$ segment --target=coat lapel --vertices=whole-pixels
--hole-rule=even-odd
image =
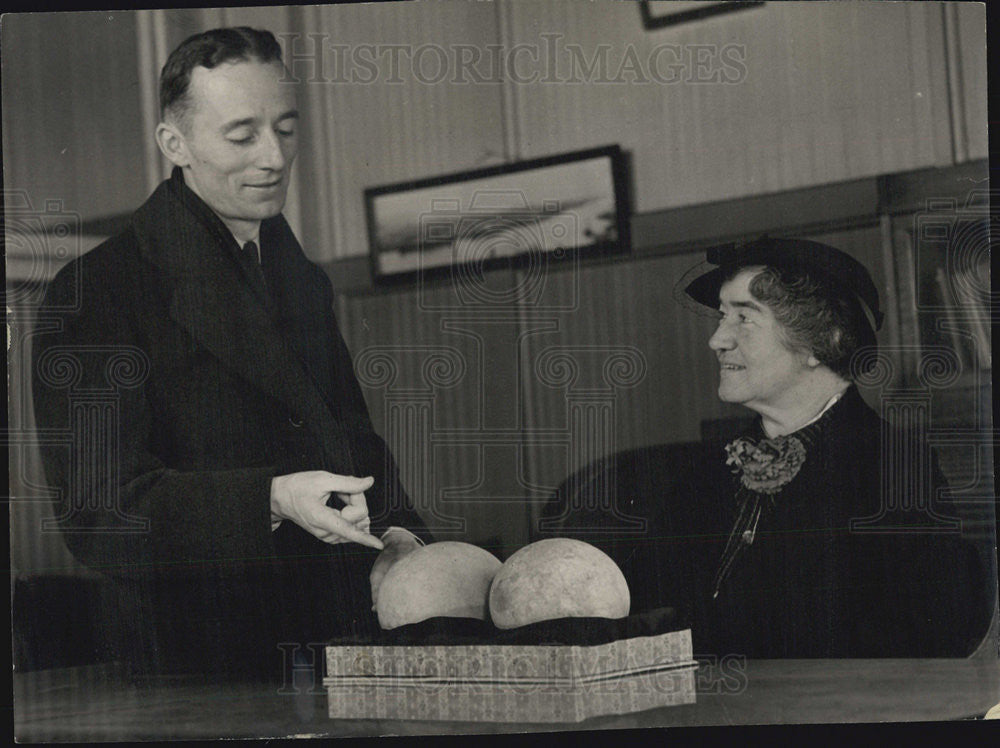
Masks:
[[[281,337],[265,304],[257,294],[239,263],[211,227],[196,218],[164,183],[134,216],[133,222],[142,255],[166,274],[171,284],[170,314],[195,340],[230,370],[262,391],[284,403],[295,416],[328,444],[332,435],[340,435],[342,430],[300,362]],[[349,449],[341,444],[341,458],[350,461]],[[317,290],[316,298],[322,298],[321,290]]]

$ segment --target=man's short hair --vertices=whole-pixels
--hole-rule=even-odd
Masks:
[[[271,31],[242,27],[230,27],[209,30],[189,37],[173,50],[163,68],[160,77],[159,98],[161,119],[170,113],[184,123],[189,107],[189,91],[191,72],[197,65],[210,70],[221,64],[235,61],[282,62],[282,50]]]
[[[819,362],[846,379],[852,379],[851,360],[858,348],[875,345],[874,333],[852,294],[832,289],[828,280],[817,276],[805,267],[792,265],[788,266],[767,266],[751,280],[748,289],[752,296],[770,309],[781,327],[789,347],[810,352]],[[724,278],[728,281],[747,266],[734,265],[724,268]]]

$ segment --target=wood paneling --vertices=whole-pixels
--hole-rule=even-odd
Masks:
[[[512,44],[544,45],[543,33],[559,34],[557,58],[568,76],[573,49],[589,62],[605,48],[608,64],[604,83],[596,71],[585,82],[527,83],[516,87],[523,155],[529,157],[615,142],[632,151],[638,212],[840,181],[926,166],[948,164],[951,158],[945,69],[932,64],[943,43],[940,5],[909,3],[769,3],[759,8],[650,32],[642,31],[638,10],[630,3],[565,3],[515,4]],[[661,77],[670,81],[668,64],[680,61],[678,81],[658,84],[649,73],[649,61],[662,45],[671,45],[659,53]],[[646,82],[637,82],[635,73],[618,71],[632,53],[646,72]],[[691,60],[701,54],[711,67],[699,69]],[[737,82],[698,82],[716,76]],[[722,63],[725,45],[729,47],[729,64]]]
[[[338,298],[338,320],[352,353],[376,430],[390,443],[401,466],[403,482],[436,537],[478,543],[504,556],[527,541],[528,513],[520,465],[523,424],[519,403],[523,401],[517,355],[521,326],[513,309],[498,313],[466,306],[449,283],[397,292]],[[497,271],[492,279],[510,283],[510,272]],[[409,421],[399,417],[409,412]]]
[[[859,220],[874,220],[879,210],[879,179],[871,178],[804,189],[645,213],[633,217],[631,234],[634,254],[657,254],[674,249],[684,250],[741,236],[763,233],[778,225],[800,233],[817,225],[857,224]]]
[[[986,156],[984,20],[981,6],[908,3],[781,3],[647,32],[633,3],[504,2],[492,3],[440,3],[139,11],[158,18],[162,49],[153,50],[130,12],[8,17],[4,25],[4,139],[8,187],[27,189],[39,199],[59,198],[86,218],[131,210],[147,191],[145,163],[160,157],[149,146],[150,96],[164,54],[186,36],[212,26],[243,23],[286,33],[286,55],[307,55],[292,65],[303,74],[299,92],[304,111],[302,146],[286,212],[311,257],[321,262],[368,253],[362,195],[365,187],[597,145],[619,142],[632,153],[637,213],[838,182]],[[478,83],[458,73],[462,45],[483,55],[477,69],[492,74]],[[538,82],[502,81],[489,57],[499,45],[501,63],[523,75],[540,74]],[[433,75],[442,54],[450,72],[439,82],[422,82],[413,74],[413,59],[422,50],[424,75]],[[339,70],[334,45],[345,45],[349,70]],[[394,79],[388,45],[398,45],[399,72]],[[586,66],[603,55],[606,63],[586,73]],[[714,76],[736,82],[696,82]],[[154,62],[141,74],[138,59]],[[702,54],[708,66],[693,63]]]
[[[36,211],[43,212],[47,201],[62,201],[62,209],[86,218],[134,209],[136,195],[145,194],[143,138],[152,135],[143,132],[138,83],[135,21],[131,13],[114,11],[105,13],[69,14],[5,14],[2,26],[3,73],[2,78],[4,191],[25,191]]]
[[[324,263],[347,257],[360,264],[368,253],[362,191],[371,186],[611,143],[631,150],[636,211],[645,213],[772,193],[809,188],[852,180],[866,188],[859,204],[871,205],[870,177],[986,156],[982,7],[908,3],[783,3],[646,33],[634,3],[502,2],[440,3],[157,11],[160,37],[139,33],[129,12],[5,16],[2,43],[5,189],[25,189],[36,203],[53,198],[87,218],[132,211],[149,191],[150,93],[166,51],[191,34],[220,24],[245,23],[300,35],[286,41],[286,55],[316,53],[315,45],[346,44],[349,57],[366,44],[377,75],[371,83],[341,82],[328,46],[320,76],[310,82],[308,62],[294,63],[303,113],[302,144],[287,212],[309,256]],[[641,353],[645,374],[615,398],[615,426],[602,450],[698,438],[701,419],[733,415],[715,396],[715,369],[705,344],[713,324],[679,307],[672,296],[679,277],[699,258],[689,253],[551,271],[545,278],[546,304],[491,311],[466,308],[446,286],[340,298],[341,326],[356,357],[378,346],[394,346],[402,368],[394,388],[370,383],[365,389],[376,425],[384,431],[407,413],[395,406],[427,402],[425,372],[414,359],[432,347],[456,351],[465,368],[459,382],[431,388],[433,443],[405,442],[398,457],[417,497],[465,520],[462,538],[511,550],[525,539],[529,505],[565,476],[566,452],[551,435],[569,434],[566,388],[544,383],[534,367],[544,351],[561,348],[630,348]],[[563,73],[568,73],[571,44],[588,63],[607,46],[606,80],[615,78],[626,54],[645,66],[660,45],[674,45],[682,59],[681,80],[673,83],[597,81],[420,82],[407,66],[420,45],[437,45],[453,66],[460,44],[483,50],[502,43],[508,64],[516,44],[545,49],[555,43]],[[21,538],[14,564],[23,568],[70,563],[60,543],[37,536],[40,504],[12,519]],[[892,304],[876,227],[867,226],[825,237],[865,261]],[[741,78],[735,83],[697,83],[683,78],[712,73],[691,64],[698,45],[733,46],[725,74]],[[729,221],[704,227],[701,237],[749,230],[753,201],[742,201]],[[752,223],[753,231],[799,225],[803,218],[791,206]],[[676,214],[683,230],[664,225],[663,245],[698,234],[698,226]],[[401,45],[402,74],[394,80],[385,45]],[[426,73],[434,73],[437,51],[425,55]],[[660,72],[668,75],[672,54],[662,52]],[[14,369],[11,396],[25,397]],[[531,71],[530,56],[520,53],[521,70]],[[664,214],[647,222],[654,234]],[[155,60],[143,74],[136,61]]]
[[[986,5],[981,3],[946,3],[942,11],[946,13],[946,25],[950,32],[949,38],[950,64],[954,69],[951,84],[957,88],[953,93],[955,112],[960,118],[958,122],[961,132],[956,134],[956,142],[965,146],[955,154],[959,161],[987,158],[988,154],[988,110],[986,28]]]
[[[40,436],[34,432],[34,417],[30,391],[31,339],[34,321],[9,315],[7,321],[9,339],[8,358],[9,385],[8,428],[9,443],[8,452],[9,479],[8,484],[10,533],[11,541],[10,550],[11,578],[22,575],[45,574],[87,574],[86,569],[71,555],[59,533],[42,531],[42,522],[53,518],[53,506],[36,444]]]
[[[135,196],[145,193],[143,131],[138,84],[136,31],[132,13],[113,11],[93,14],[6,14],[2,24],[3,155],[8,294],[11,306],[28,305],[29,284],[47,281],[64,262],[97,243],[80,231],[80,220],[135,208]],[[9,494],[11,534],[11,566],[14,573],[84,573],[57,534],[42,532],[41,522],[53,514],[36,450],[29,381],[31,318],[8,309],[9,428],[11,433]]]
[[[715,394],[717,379],[715,359],[706,344],[716,323],[706,309],[699,312],[677,302],[678,285],[685,273],[704,259],[702,254],[686,254],[561,271],[548,275],[546,288],[567,310],[532,316],[554,319],[553,330],[528,338],[521,374],[532,397],[526,420],[530,431],[555,430],[563,443],[530,452],[530,480],[538,486],[548,486],[550,494],[567,476],[591,461],[625,449],[652,444],[698,440],[702,420],[740,415],[738,408],[720,403]],[[573,419],[589,415],[592,423],[580,431]],[[559,365],[576,369],[574,378],[560,377]]]
[[[371,355],[384,351],[400,370],[394,384],[364,387],[375,426],[390,443],[392,399],[402,396],[416,402],[426,396],[426,371],[419,366],[436,350],[452,347],[463,360],[464,374],[454,386],[433,388],[431,449],[396,455],[400,461],[419,460],[403,469],[416,480],[406,486],[415,499],[466,521],[465,533],[447,535],[479,543],[498,538],[506,554],[527,542],[529,512],[544,502],[570,471],[574,455],[592,448],[595,457],[645,444],[698,440],[702,419],[740,415],[738,408],[720,403],[715,395],[716,365],[706,343],[716,322],[681,306],[673,296],[683,274],[702,259],[700,255],[681,255],[587,267],[566,266],[540,271],[542,292],[504,308],[486,309],[462,302],[448,282],[433,288],[340,298],[339,317],[364,385]],[[607,414],[609,429],[573,429],[573,413]],[[560,387],[557,368],[575,365],[580,377]],[[521,272],[511,287],[533,288]],[[609,373],[615,359],[625,374]],[[590,447],[580,441],[600,438]]]
[[[451,71],[438,83],[439,52],[452,59],[459,44],[482,49],[496,42],[495,12],[491,4],[476,3],[390,4],[383,5],[319,6],[296,8],[292,28],[301,34],[295,41],[297,54],[319,56],[321,72],[312,83],[317,60],[297,62],[293,74],[300,79],[300,105],[305,109],[299,161],[304,242],[313,259],[322,260],[368,254],[367,236],[362,195],[364,188],[482,166],[502,160],[501,98],[498,83],[453,83]],[[346,45],[346,66],[338,64],[338,54],[331,45]],[[413,59],[422,62],[422,73],[413,75]],[[399,55],[399,70],[395,72],[390,55]],[[400,45],[393,54],[387,45]]]
[[[477,542],[498,536],[506,553],[526,542],[525,511],[536,512],[557,486],[584,461],[639,446],[699,440],[704,421],[746,416],[744,409],[717,400],[717,366],[707,343],[716,323],[712,315],[685,301],[682,293],[685,275],[703,262],[701,251],[577,266],[566,264],[538,270],[541,293],[517,298],[516,308],[487,310],[463,305],[447,282],[432,289],[418,288],[340,298],[340,324],[360,367],[373,346],[392,346],[395,360],[438,346],[458,348],[467,370],[457,386],[435,390],[433,406],[435,453],[411,454],[431,476],[424,488],[432,491],[430,501],[441,502],[449,487],[467,487],[452,493],[453,504],[440,503],[467,521],[466,539]],[[886,307],[896,302],[885,274],[879,224],[869,224],[808,236],[843,249],[868,267]],[[393,389],[419,399],[423,373],[412,363],[392,385],[365,388],[377,429],[393,428],[385,419]],[[520,456],[498,444],[497,431],[520,429]],[[889,323],[878,336],[883,346],[899,334]],[[533,288],[522,270],[512,287]],[[880,391],[868,389],[862,394],[876,406]],[[582,431],[573,419],[582,415],[592,420]],[[462,433],[469,443],[449,445],[448,440]],[[771,234],[782,234],[781,225],[770,225]]]

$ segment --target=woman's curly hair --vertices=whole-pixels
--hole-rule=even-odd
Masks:
[[[846,289],[832,288],[828,280],[817,278],[814,272],[800,266],[766,266],[750,281],[749,290],[753,297],[767,305],[779,323],[790,348],[808,351],[820,362],[844,378],[851,379],[851,360],[858,349],[874,343],[874,335],[853,293]],[[727,272],[726,280],[730,279],[745,267],[734,267]]]

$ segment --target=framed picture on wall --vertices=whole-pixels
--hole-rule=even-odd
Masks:
[[[713,16],[763,5],[763,1],[741,1],[735,0],[719,2],[692,1],[686,2],[670,0],[654,0],[640,2],[640,11],[644,28],[648,30],[652,30],[687,22],[694,21]]]
[[[615,145],[367,189],[364,193],[373,271],[376,280],[398,280],[449,273],[454,267],[478,273],[496,267],[630,251],[625,154]]]

